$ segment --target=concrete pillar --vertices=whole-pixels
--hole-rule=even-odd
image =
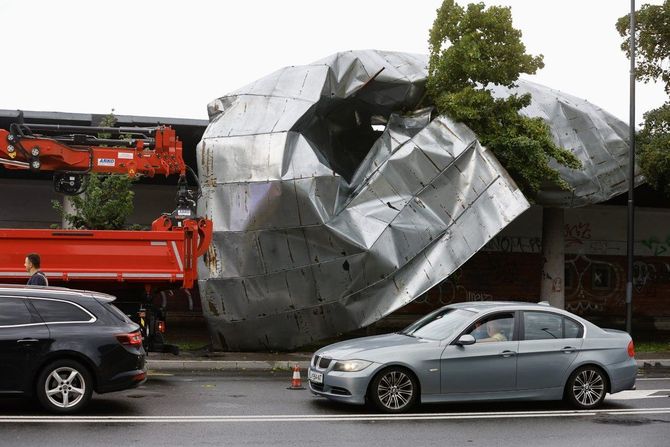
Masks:
[[[69,200],[69,196],[65,195],[63,195],[62,204],[64,213],[70,214],[74,214],[75,213],[75,209],[72,204],[73,203]],[[61,227],[64,229],[70,229],[73,227],[69,223],[65,218],[63,215]]]
[[[543,208],[542,227],[542,249],[543,263],[541,283],[541,301],[547,301],[553,306],[561,309],[565,309],[564,282],[565,259],[564,224],[564,210],[561,208]]]

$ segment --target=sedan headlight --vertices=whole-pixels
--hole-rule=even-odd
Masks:
[[[348,360],[344,361],[337,361],[333,367],[333,371],[354,372],[360,371],[368,367],[372,362],[367,361],[363,360]]]

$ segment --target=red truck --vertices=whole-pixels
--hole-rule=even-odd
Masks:
[[[191,290],[197,278],[197,259],[207,251],[212,237],[212,221],[196,216],[196,204],[199,188],[191,188],[186,180],[189,169],[182,157],[182,144],[172,128],[164,126],[150,127],[95,127],[34,124],[12,124],[8,130],[0,129],[0,163],[8,169],[20,169],[35,172],[53,172],[54,190],[70,195],[84,193],[89,173],[125,174],[131,177],[163,175],[178,175],[177,209],[157,218],[149,231],[53,229],[0,229],[0,282],[25,283],[29,277],[23,266],[25,255],[32,252],[40,253],[45,273],[51,285],[90,289],[115,294],[142,328],[146,346],[149,350],[177,352],[177,348],[164,343],[166,302],[159,297],[177,289]]]

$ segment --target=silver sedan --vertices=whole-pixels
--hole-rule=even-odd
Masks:
[[[634,388],[637,369],[631,337],[626,332],[601,328],[577,316],[544,303],[498,302],[469,302],[446,306],[424,317],[398,333],[349,340],[324,347],[314,354],[308,373],[310,391],[333,400],[355,404],[365,404],[368,400],[383,412],[403,412],[420,402],[446,402],[502,400],[566,400],[579,409],[592,409],[601,404],[606,394]]]

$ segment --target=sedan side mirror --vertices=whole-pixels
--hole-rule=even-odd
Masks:
[[[457,340],[456,344],[460,346],[470,345],[475,344],[476,340],[472,335],[468,334],[464,334]]]

